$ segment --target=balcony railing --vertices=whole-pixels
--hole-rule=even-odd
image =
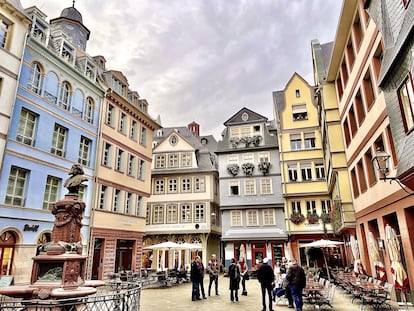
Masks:
[[[31,300],[16,299],[0,295],[0,310],[5,311],[27,310],[46,311],[52,311],[57,310],[57,305],[60,310],[74,310],[79,311],[94,310],[98,311],[129,310],[140,310],[140,303],[141,287],[137,283],[115,282],[102,287],[99,287],[97,293],[89,296],[66,299],[52,300],[41,300],[37,299]]]

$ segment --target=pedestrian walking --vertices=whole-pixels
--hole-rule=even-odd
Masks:
[[[240,266],[241,274],[242,293],[242,295],[247,296],[246,283],[247,280],[249,280],[248,266],[244,258],[245,257],[240,257],[239,266]]]
[[[215,284],[215,293],[217,296],[219,295],[218,290],[218,278],[220,270],[220,266],[219,262],[218,262],[215,254],[211,254],[211,259],[208,263],[207,272],[209,275],[210,280],[209,278],[208,296],[210,296],[211,292],[211,288],[213,283]]]
[[[275,278],[273,268],[268,263],[268,258],[264,258],[263,260],[263,264],[261,265],[257,271],[257,278],[261,285],[262,301],[262,311],[266,311],[266,296],[267,294],[268,298],[269,311],[273,311],[272,304],[272,297],[273,283]]]
[[[201,260],[200,256],[196,256],[194,260],[191,265],[190,275],[190,279],[192,283],[192,301],[199,300],[201,300],[200,294],[200,290],[201,274],[199,263]]]
[[[238,302],[239,300],[238,296],[238,292],[240,281],[241,276],[240,267],[236,262],[237,261],[233,258],[232,257],[231,262],[231,263],[228,270],[229,279],[230,299],[233,302]]]
[[[292,259],[291,264],[288,269],[286,277],[288,281],[289,286],[296,309],[296,311],[302,311],[303,305],[303,290],[306,285],[306,276],[303,268],[299,265],[295,259]]]

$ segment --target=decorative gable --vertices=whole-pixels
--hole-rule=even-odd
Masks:
[[[225,122],[224,121],[224,125],[228,127],[234,125],[246,124],[255,123],[264,123],[268,121],[268,118],[265,117],[255,112],[254,112],[247,108],[242,108],[242,109]]]

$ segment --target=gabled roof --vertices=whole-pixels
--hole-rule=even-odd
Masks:
[[[267,122],[268,118],[265,117],[249,109],[244,107],[229,119],[223,123],[225,124],[223,125],[227,126],[245,124],[261,122]],[[248,115],[248,119],[247,120],[243,120],[242,116],[246,113]]]

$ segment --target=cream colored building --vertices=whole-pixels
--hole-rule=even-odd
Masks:
[[[96,183],[96,195],[91,224],[90,255],[92,259],[89,272],[92,279],[105,279],[113,273],[120,273],[128,270],[139,271],[141,267],[142,244],[145,230],[146,203],[150,195],[152,151],[152,137],[153,131],[161,128],[148,114],[148,102],[144,99],[140,99],[138,92],[130,90],[126,77],[120,71],[106,70],[105,65],[105,60],[101,55],[94,59],[100,66],[100,76],[107,90],[103,104],[101,126],[101,136],[99,142]]]
[[[0,96],[1,100],[0,111],[0,171],[3,163],[5,145],[9,128],[10,120],[16,96],[16,93],[26,36],[30,22],[29,18],[23,13],[23,9],[19,0],[0,0]]]

